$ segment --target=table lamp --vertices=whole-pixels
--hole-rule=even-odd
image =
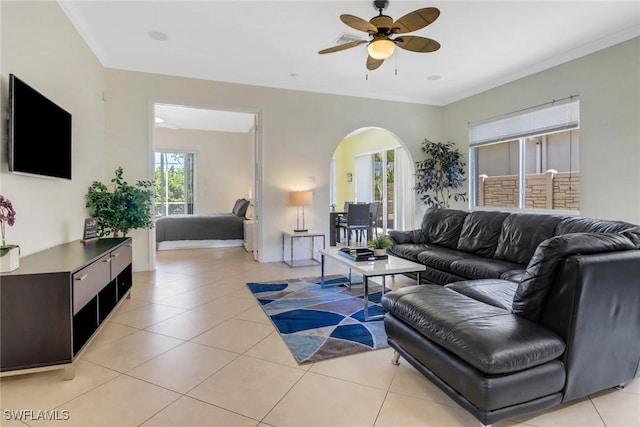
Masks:
[[[294,229],[294,232],[305,232],[309,231],[305,228],[304,219],[304,206],[312,204],[313,199],[313,195],[311,191],[293,191],[288,193],[289,199],[289,204],[297,207],[297,222],[296,229]],[[300,207],[302,207],[302,227],[300,227]]]

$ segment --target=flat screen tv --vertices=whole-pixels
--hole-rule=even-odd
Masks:
[[[9,74],[9,94],[8,117],[8,149],[9,171],[58,178],[71,179],[72,165],[72,115],[12,74]]]

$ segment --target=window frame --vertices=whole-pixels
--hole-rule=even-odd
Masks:
[[[497,117],[469,124],[469,210],[487,210],[517,212],[551,213],[561,215],[579,215],[581,210],[526,208],[526,142],[528,138],[538,137],[555,134],[562,132],[580,130],[579,98],[575,95],[562,100],[549,103]],[[518,141],[518,207],[484,206],[478,206],[478,151],[480,147],[509,142]],[[558,116],[544,122],[545,126],[541,126],[534,120],[535,116],[544,116],[548,112],[559,112],[564,109],[565,119],[561,120]],[[528,121],[528,126],[521,126]]]
[[[194,214],[196,211],[197,195],[196,186],[197,178],[196,180],[197,158],[197,152],[192,150],[182,150],[160,149],[154,150],[154,157],[159,154],[161,155],[167,155],[176,154],[191,158],[190,162],[192,166],[190,172],[191,179],[192,181],[190,185],[191,195],[192,199],[190,205],[188,198],[189,189],[187,188],[186,183],[183,182],[185,194],[185,200],[183,204],[185,211],[183,214]],[[167,216],[178,215],[175,213],[168,213],[166,214],[162,213],[158,216]],[[156,205],[165,203],[161,197],[160,201],[156,200]],[[158,165],[154,160],[154,175]],[[190,207],[191,212],[188,211]]]

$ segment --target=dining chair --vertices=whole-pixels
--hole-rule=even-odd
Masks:
[[[349,246],[351,240],[352,230],[356,235],[356,241],[361,242],[365,231],[369,230],[370,224],[370,208],[368,203],[362,204],[350,204],[346,217],[346,223],[339,224],[340,227],[343,227],[347,235],[347,246]]]
[[[349,206],[355,202],[351,201],[345,201],[344,204],[343,209],[344,215],[341,215],[337,217],[338,224],[337,225],[338,227],[343,228],[343,234],[345,238],[346,236],[346,228],[343,227],[343,225],[346,225],[347,221],[346,214],[348,213],[349,207]]]

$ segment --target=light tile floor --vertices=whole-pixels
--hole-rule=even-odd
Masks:
[[[307,365],[298,365],[274,328],[246,287],[247,281],[262,281],[319,275],[319,267],[291,268],[281,263],[257,263],[241,248],[158,251],[156,272],[135,272],[131,299],[126,299],[76,362],[76,379],[64,382],[62,370],[2,378],[0,382],[0,425],[12,427],[26,424],[9,418],[7,410],[57,410],[60,417],[68,410],[69,419],[64,421],[29,421],[32,426],[228,426],[328,426],[480,426],[476,420],[405,362],[397,366],[391,365],[392,350],[384,349]],[[539,414],[501,422],[497,426],[574,426],[621,427],[640,426],[640,380],[621,390],[608,390]],[[406,277],[398,277],[386,283],[396,288],[411,283]],[[329,273],[343,273],[339,265],[330,266]]]

